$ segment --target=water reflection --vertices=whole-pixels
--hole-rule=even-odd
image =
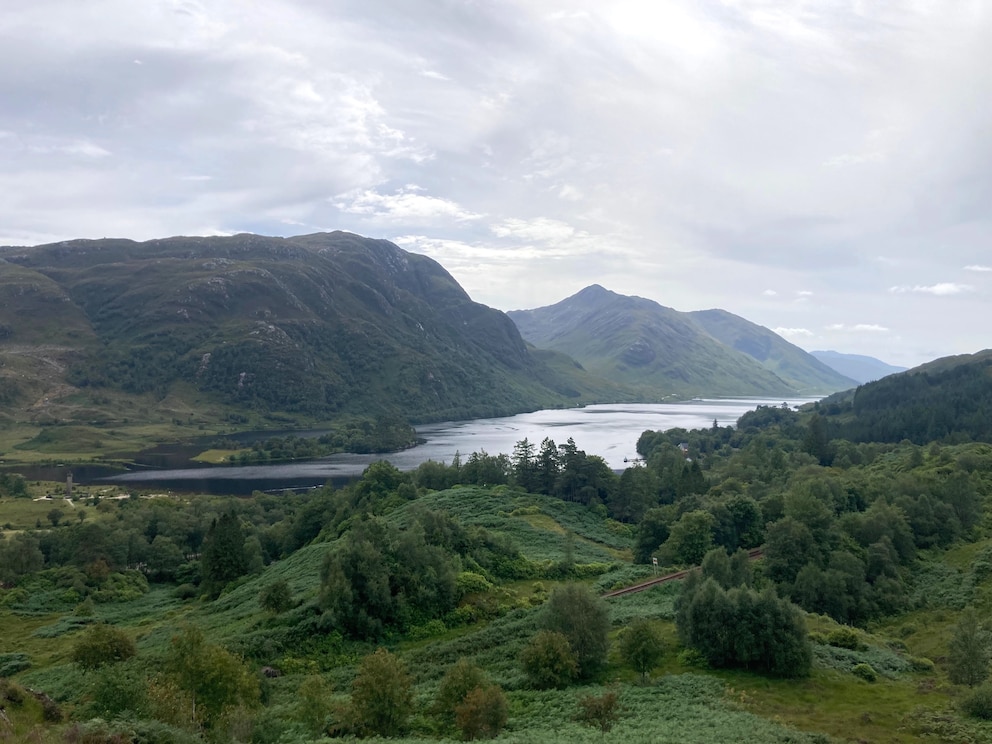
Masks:
[[[657,430],[707,428],[716,421],[719,426],[733,425],[742,414],[761,405],[799,405],[810,402],[816,398],[798,398],[781,400],[739,398],[735,399],[701,399],[675,404],[613,404],[561,410],[544,410],[507,417],[431,424],[417,427],[425,443],[404,451],[383,455],[338,454],[312,461],[250,466],[171,469],[128,473],[108,479],[113,482],[213,493],[248,493],[252,491],[319,486],[330,480],[344,480],[358,476],[371,462],[386,459],[402,470],[409,470],[428,460],[451,463],[457,453],[464,457],[477,450],[491,454],[510,453],[517,442],[525,438],[538,445],[547,437],[561,445],[572,437],[580,449],[603,457],[612,469],[623,469],[626,460],[636,457],[636,442],[645,429]]]

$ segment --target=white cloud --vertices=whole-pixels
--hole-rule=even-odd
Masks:
[[[834,323],[826,326],[826,330],[830,331],[839,332],[872,333],[887,333],[890,329],[884,326],[877,324],[860,323],[851,325],[847,325],[842,323]]]
[[[432,221],[445,218],[460,222],[479,219],[482,215],[470,212],[451,200],[419,194],[422,189],[414,185],[408,185],[391,194],[382,194],[373,189],[355,191],[337,196],[333,201],[335,207],[345,213],[370,216],[397,222],[416,221]]]
[[[873,333],[878,332],[888,332],[889,328],[876,324],[867,324],[861,323],[853,326],[853,330],[857,332],[869,332]]]
[[[507,219],[502,222],[491,227],[493,233],[500,238],[511,238],[524,241],[534,241],[557,245],[576,238],[585,238],[586,234],[563,222],[558,220],[541,217],[527,220],[514,218]]]
[[[179,233],[342,229],[373,236],[420,235],[416,246],[474,278],[492,305],[508,307],[597,281],[620,293],[646,296],[678,309],[722,307],[771,326],[774,306],[788,297],[791,326],[822,329],[831,311],[913,331],[892,348],[904,361],[921,361],[935,350],[958,354],[987,346],[976,283],[923,283],[955,266],[982,277],[992,269],[980,258],[992,243],[989,109],[974,102],[992,100],[992,17],[981,3],[775,3],[764,0],[609,2],[393,3],[385,14],[377,4],[279,0],[249,4],[232,0],[169,0],[165,2],[38,0],[5,8],[0,25],[0,226],[17,242],[117,235],[141,239]],[[879,303],[877,287],[892,287],[889,303]],[[857,333],[847,330],[870,347],[881,336]]]
[[[811,330],[804,328],[777,327],[772,330],[777,334],[786,337],[795,337],[797,336],[810,337],[814,335]]]
[[[898,286],[894,286],[889,289],[890,293],[896,294],[913,293],[929,294],[937,296],[947,296],[965,293],[973,291],[974,287],[970,285],[947,282],[942,282],[932,285]]]
[[[797,296],[802,297],[809,297],[814,295],[813,291],[805,290],[797,290],[796,292]]]
[[[777,296],[778,293],[775,290],[771,289],[767,289],[762,292],[762,295],[768,297],[772,297]]]

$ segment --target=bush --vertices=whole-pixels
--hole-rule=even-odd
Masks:
[[[622,711],[618,694],[614,691],[609,691],[600,696],[585,696],[579,700],[579,711],[575,716],[575,720],[600,730],[604,735],[610,731],[619,719]]]
[[[620,652],[622,659],[636,671],[640,673],[642,681],[646,678],[649,672],[660,662],[664,655],[664,648],[662,640],[649,620],[641,618],[634,621],[629,627],[625,629],[620,639]]]
[[[830,632],[827,636],[827,643],[832,646],[854,650],[859,650],[862,646],[859,634],[853,628],[846,626],[842,626]]]
[[[80,666],[86,669],[94,669],[107,664],[118,662],[134,657],[137,653],[134,641],[123,631],[107,624],[99,624],[88,627],[74,646],[71,659]]]
[[[456,580],[456,585],[459,597],[463,597],[468,594],[483,593],[487,592],[493,588],[493,584],[480,574],[468,571],[463,571],[458,574]]]
[[[411,627],[408,634],[411,640],[421,640],[442,635],[447,632],[447,627],[443,621],[438,619],[433,619],[424,624]]]
[[[949,645],[948,659],[949,663],[949,679],[956,684],[964,684],[974,687],[988,678],[992,656],[992,642],[990,642],[990,634],[981,627],[977,613],[970,607],[960,617],[954,628],[953,636]]]
[[[440,683],[437,695],[432,709],[442,720],[445,724],[452,725],[455,721],[456,709],[474,689],[486,686],[487,682],[486,676],[482,669],[467,659],[463,657],[448,669]]]
[[[872,683],[876,682],[878,678],[878,674],[874,668],[870,664],[864,663],[858,663],[850,670],[854,675],[868,682]]]
[[[396,736],[404,732],[413,707],[412,682],[403,662],[383,648],[379,648],[372,654],[365,656],[359,666],[358,673],[352,685],[351,709],[354,727],[365,735]]]
[[[578,676],[579,668],[577,660],[566,637],[561,633],[545,630],[537,633],[521,654],[522,667],[531,685],[538,689],[564,688],[573,682]]]
[[[961,709],[966,715],[988,721],[992,721],[992,685],[985,684],[970,691],[961,701]]]
[[[455,708],[455,722],[466,741],[481,738],[495,738],[506,724],[508,706],[503,690],[496,685],[474,687]]]
[[[181,600],[187,600],[196,598],[199,594],[199,590],[193,583],[182,583],[174,591],[174,596]]]
[[[129,665],[122,665],[111,668],[103,668],[96,672],[90,686],[91,708],[93,714],[98,717],[105,718],[115,717],[127,711],[142,713],[147,706],[147,688],[146,681],[141,673],[133,668],[128,669]]]
[[[293,606],[293,600],[291,591],[287,582],[281,579],[269,584],[262,589],[258,596],[259,602],[263,609],[274,614],[280,614],[292,608]]]
[[[332,706],[332,698],[333,688],[324,678],[318,675],[310,675],[304,679],[297,691],[297,702],[296,717],[305,727],[312,736],[319,737],[327,732],[333,711]]]
[[[12,653],[0,653],[0,677],[9,677],[30,667],[31,663],[28,655],[20,652]]]

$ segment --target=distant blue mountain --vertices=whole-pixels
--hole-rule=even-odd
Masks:
[[[876,358],[863,355],[841,353],[832,351],[811,351],[811,355],[841,374],[863,384],[896,373],[906,371],[907,367],[901,367],[888,364]]]

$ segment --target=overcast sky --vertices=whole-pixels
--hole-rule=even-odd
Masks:
[[[392,241],[440,261],[476,300],[506,311],[552,304],[594,283],[683,311],[720,307],[777,331],[805,349],[835,349],[909,366],[940,356],[990,348],[990,289],[992,285],[992,3],[975,1],[546,0],[0,0],[0,244],[34,244],[75,237],[154,237],[252,232],[282,236],[341,229]]]

